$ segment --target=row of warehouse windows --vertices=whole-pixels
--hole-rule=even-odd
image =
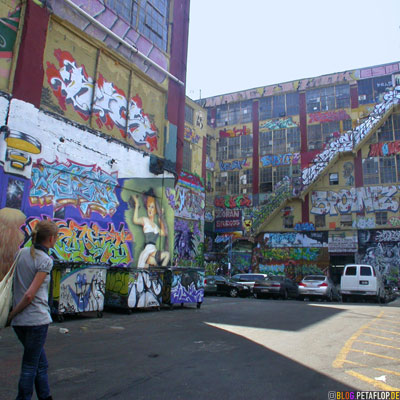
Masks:
[[[168,0],[104,0],[106,6],[107,6],[128,23],[136,30],[150,40],[155,45],[164,51],[167,51],[168,33],[168,21],[169,7]]]
[[[350,107],[350,86],[346,84],[314,89],[306,91],[306,109],[307,113],[321,112]],[[262,98],[258,100],[259,106],[259,121],[275,118],[297,115],[299,114],[299,93],[293,93],[281,94]],[[252,100],[246,100],[240,102],[225,104],[216,107],[216,119],[215,123],[217,127],[238,124],[247,123],[252,121]],[[393,86],[391,75],[382,77],[365,79],[357,81],[358,91],[358,98],[359,104],[370,104],[382,101],[382,97],[386,89]],[[211,118],[211,114],[209,111],[208,116],[208,124],[213,125]]]

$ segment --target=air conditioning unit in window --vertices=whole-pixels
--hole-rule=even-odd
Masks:
[[[242,194],[246,194],[247,192],[247,188],[242,188],[241,191]]]
[[[366,95],[359,95],[358,98],[359,101],[365,101],[366,99]]]

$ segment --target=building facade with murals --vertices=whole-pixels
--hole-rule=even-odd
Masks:
[[[30,234],[38,220],[51,218],[59,225],[60,237],[51,255],[57,260],[136,268],[161,267],[172,265],[195,265],[194,252],[203,241],[205,193],[201,170],[182,170],[185,138],[202,143],[201,130],[192,135],[185,130],[185,89],[189,10],[189,2],[184,0],[142,0],[137,2],[108,0],[49,0],[0,0],[0,65],[0,276],[8,270],[19,247],[30,245]]]
[[[400,183],[400,97],[400,62],[369,67],[257,88],[198,100],[197,103],[207,110],[207,122],[216,142],[212,211],[208,217],[213,218],[212,253],[219,254],[218,244],[224,243],[225,259],[232,264],[233,271],[255,271],[284,274],[298,280],[305,274],[319,272],[340,273],[340,269],[328,268],[351,262],[366,262],[376,264],[390,280],[398,280],[400,263],[399,197]]]

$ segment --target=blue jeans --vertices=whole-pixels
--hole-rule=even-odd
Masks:
[[[48,368],[48,364],[44,348],[44,345],[47,337],[48,325],[42,325],[38,326],[13,326],[14,330],[16,333],[18,338],[24,347],[24,351],[18,388],[18,395],[16,400],[20,400],[31,399],[33,392],[33,387],[35,384],[36,393],[39,400],[48,398],[50,395],[47,372]]]

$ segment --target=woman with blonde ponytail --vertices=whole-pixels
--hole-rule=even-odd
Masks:
[[[37,396],[39,400],[51,400],[47,371],[48,367],[44,346],[49,325],[52,321],[48,304],[48,298],[50,275],[54,262],[48,254],[50,248],[54,247],[58,234],[58,226],[50,220],[43,220],[38,222],[31,234],[32,244],[30,248],[23,248],[18,255],[15,271],[13,289],[13,308],[9,315],[8,321],[12,326],[24,348],[24,351],[19,382],[17,399],[31,399],[33,394],[33,387],[35,386]]]

